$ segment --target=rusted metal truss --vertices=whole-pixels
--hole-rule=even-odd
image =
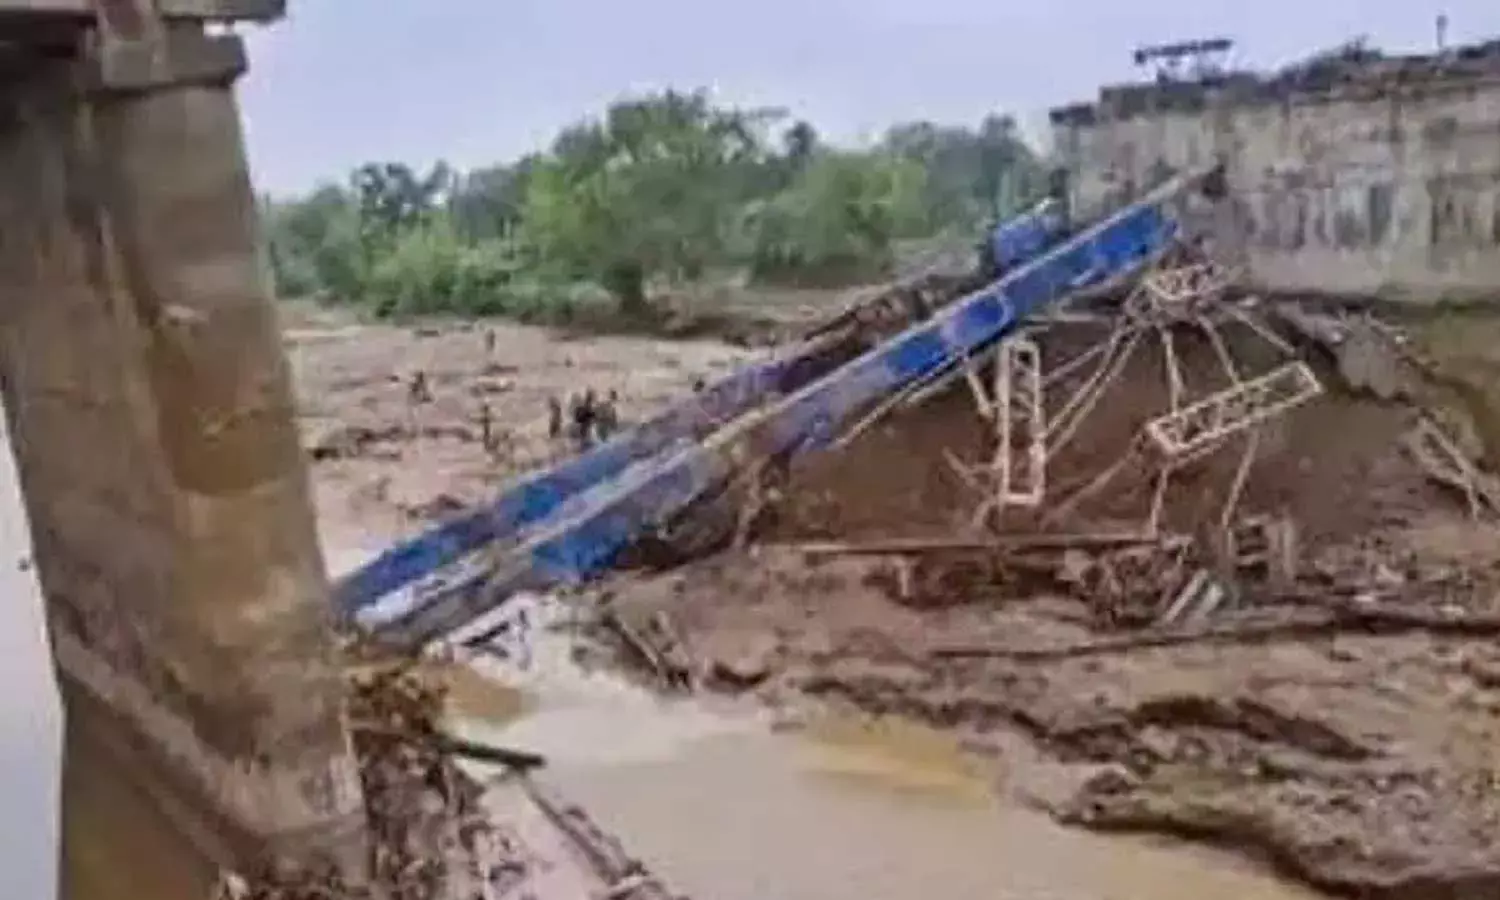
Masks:
[[[1152,420],[1145,425],[1144,433],[1161,459],[1175,466],[1187,463],[1220,446],[1229,439],[1313,399],[1323,392],[1322,386],[1308,365],[1299,361],[1289,363],[1258,377],[1242,381],[1183,408]]]
[[[992,467],[996,478],[995,505],[999,508],[1014,506],[1033,508],[1041,504],[1045,495],[1047,454],[1045,410],[1041,350],[1035,342],[1026,338],[1018,338],[1001,345],[996,358],[993,403],[995,414],[996,449]]]

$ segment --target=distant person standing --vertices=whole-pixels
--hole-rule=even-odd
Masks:
[[[549,396],[547,400],[548,414],[548,439],[555,441],[562,437],[564,426],[563,406],[556,396]]]
[[[607,441],[618,431],[620,424],[618,409],[619,396],[617,392],[612,389],[608,392],[606,399],[597,406],[595,420],[595,431],[599,441]]]
[[[597,402],[593,389],[586,389],[581,396],[575,396],[570,404],[572,435],[575,445],[580,452],[587,450],[592,445],[597,419]]]

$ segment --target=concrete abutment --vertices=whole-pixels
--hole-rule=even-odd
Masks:
[[[123,34],[106,27],[82,29],[71,54],[36,54],[0,90],[0,375],[71,734],[84,731],[113,746],[120,776],[142,780],[197,850],[218,864],[247,865],[269,856],[305,863],[333,860],[356,876],[364,867],[363,808],[342,715],[342,688],[286,363],[258,256],[255,213],[232,86],[245,60],[237,37],[207,35],[197,19],[163,20],[140,8]]]

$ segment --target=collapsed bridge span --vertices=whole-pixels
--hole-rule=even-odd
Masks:
[[[1013,333],[1027,317],[1084,289],[1097,289],[1136,272],[1171,246],[1179,230],[1172,210],[1209,172],[1175,177],[1151,193],[1014,268],[997,281],[963,297],[789,394],[742,415],[695,442],[686,438],[573,495],[511,539],[499,541],[444,571],[435,571],[427,588],[392,592],[386,596],[345,597],[347,605],[360,609],[357,618],[385,639],[404,646],[417,646],[451,633],[481,617],[518,591],[543,589],[590,578],[608,569],[628,546],[671,525],[677,514],[727,486],[738,472],[761,461],[783,459],[827,445],[851,419],[893,393],[943,377]],[[407,546],[420,548],[425,537]]]

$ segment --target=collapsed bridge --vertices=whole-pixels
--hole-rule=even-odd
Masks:
[[[859,416],[916,387],[935,385],[972,370],[972,361],[1012,338],[1025,321],[1069,297],[1110,289],[1168,251],[1181,235],[1180,217],[1216,175],[1205,171],[1175,177],[1135,202],[1055,243],[1036,242],[1028,229],[1003,229],[996,234],[1022,234],[1007,271],[996,281],[936,305],[940,298],[898,291],[890,295],[909,302],[864,305],[844,319],[878,323],[852,332],[827,328],[802,345],[708,389],[706,402],[694,399],[588,453],[522,481],[490,507],[441,526],[386,553],[343,580],[335,590],[339,610],[392,643],[413,647],[463,632],[482,640],[484,618],[517,592],[543,590],[588,579],[610,568],[630,546],[680,527],[683,513],[728,487],[747,469],[757,470],[827,446]]]

